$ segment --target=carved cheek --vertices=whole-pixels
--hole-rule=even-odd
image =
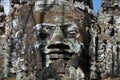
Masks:
[[[72,39],[67,39],[67,43],[71,46],[69,47],[74,50],[75,52],[77,48],[78,50],[79,42],[76,38],[70,38]]]
[[[76,35],[76,39],[78,42],[79,43],[83,43],[83,37],[84,36],[80,35],[80,33]]]
[[[79,56],[75,54],[73,54],[71,58],[67,63],[68,65],[76,67],[76,68],[79,67]]]

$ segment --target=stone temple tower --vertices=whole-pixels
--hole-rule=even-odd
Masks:
[[[7,34],[5,32],[5,16],[6,18],[4,11],[4,9],[3,5],[0,4],[0,79],[2,79],[2,78],[7,76],[7,65],[8,61],[7,63],[8,59],[8,56],[6,55],[8,55],[5,49],[6,41],[6,36],[3,34]]]
[[[100,67],[100,70],[104,70],[102,71],[101,72],[101,77],[105,78],[105,77],[109,75],[113,77],[120,77],[120,66],[119,68],[120,64],[120,53],[119,55],[120,51],[120,0],[102,0],[101,8],[100,9],[97,16],[98,20],[97,21],[101,29],[101,32],[99,36],[98,45],[99,46],[98,49],[98,54],[104,55],[104,57],[101,63],[100,61],[100,64],[104,65]]]
[[[4,9],[2,5],[0,5],[0,80],[103,80],[107,78],[111,80],[119,80],[120,74],[120,0],[103,0],[101,6],[97,15],[93,12],[93,4],[92,0],[10,0],[10,11],[9,15],[4,15]]]

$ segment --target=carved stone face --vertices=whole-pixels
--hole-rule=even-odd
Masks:
[[[36,10],[34,14],[35,16],[35,22],[38,24],[33,28],[36,28],[38,31],[38,38],[42,46],[40,49],[41,53],[44,57],[43,64],[44,62],[43,66],[47,68],[46,69],[42,71],[44,72],[45,70],[46,74],[51,74],[52,77],[53,75],[49,70],[56,71],[52,73],[56,73],[55,74],[54,77],[49,78],[47,78],[47,80],[52,78],[53,79],[57,80],[55,77],[56,75],[62,78],[64,78],[64,80],[80,80],[80,78],[84,78],[85,77],[83,72],[81,68],[80,67],[81,62],[80,61],[81,54],[83,50],[84,46],[83,39],[83,35],[85,32],[85,30],[84,30],[86,26],[83,27],[83,24],[86,25],[86,19],[84,22],[84,13],[82,10],[78,11],[74,8],[68,9],[72,6],[68,6],[64,4],[62,6],[56,5],[52,8],[47,11],[44,14],[44,10],[43,8],[43,12],[37,11]],[[51,75],[47,76],[49,77]],[[52,70],[51,68],[52,66]],[[51,69],[48,69],[49,68]]]
[[[83,72],[80,66],[82,64],[81,63],[85,62],[85,58],[84,61],[82,56],[82,62],[80,58],[84,47],[85,47],[83,42],[87,41],[85,39],[85,37],[83,40],[84,35],[86,35],[85,31],[87,26],[88,28],[87,21],[89,22],[91,21],[86,19],[91,19],[87,12],[85,16],[84,12],[85,13],[83,10],[76,8],[74,8],[74,6],[69,4],[66,0],[57,0],[59,1],[51,0],[44,0],[45,2],[51,1],[49,4],[41,2],[42,0],[40,0],[40,2],[39,3],[35,3],[35,8],[32,4],[34,3],[23,5],[23,8],[20,9],[20,13],[22,13],[18,15],[22,16],[18,18],[20,19],[19,25],[22,25],[22,27],[18,27],[22,30],[23,30],[23,33],[26,33],[24,42],[26,46],[25,49],[24,48],[26,55],[25,53],[26,56],[31,55],[29,59],[25,58],[29,63],[27,64],[31,64],[30,68],[32,67],[34,72],[35,71],[36,71],[36,75],[41,76],[42,76],[42,79],[41,78],[37,80],[59,80],[61,79],[59,78],[54,77],[57,76],[63,78],[67,78],[61,80],[82,80],[79,78],[83,78],[85,77]],[[86,17],[87,14],[89,17]],[[38,70],[39,68],[40,70],[40,71]],[[45,79],[43,78],[44,76],[45,78]],[[87,63],[83,64],[84,65]]]
[[[50,59],[69,59],[71,54],[76,53],[74,54],[80,53],[81,49],[80,51],[80,47],[81,47],[79,42],[77,40],[78,37],[80,37],[80,33],[78,28],[76,24],[74,23],[71,24],[61,25],[48,24],[50,25],[45,24],[41,26],[40,32],[40,36],[41,40],[45,40],[47,42],[45,42],[46,44],[44,53],[47,55],[45,56],[50,55]],[[62,56],[55,55],[53,54],[58,54]]]
[[[39,28],[39,38],[41,42],[41,43],[45,45],[42,53],[44,53],[45,57],[45,66],[48,67],[51,65],[55,67],[54,68],[59,75],[60,76],[62,77],[66,75],[66,76],[70,76],[71,75],[75,77],[76,76],[75,74],[71,74],[72,71],[70,69],[71,67],[74,68],[76,73],[77,73],[76,71],[78,70],[76,70],[80,65],[80,56],[83,48],[83,44],[84,43],[80,42],[80,38],[82,38],[79,28],[79,26],[74,22],[70,22],[72,23],[60,25],[47,23],[38,24],[37,23],[36,28]]]

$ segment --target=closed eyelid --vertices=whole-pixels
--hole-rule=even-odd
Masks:
[[[74,31],[68,31],[68,34],[71,35],[76,35],[76,32]]]
[[[46,30],[50,30],[55,29],[54,26],[43,26],[43,28],[41,29]]]
[[[70,28],[67,28],[68,32],[76,32],[77,31],[76,28],[72,27],[68,27]]]

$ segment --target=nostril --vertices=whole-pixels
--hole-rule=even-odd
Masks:
[[[63,43],[62,43],[59,41],[55,42],[54,44],[50,44],[47,48],[49,49],[53,48],[64,49],[70,49],[69,45],[67,45]]]

